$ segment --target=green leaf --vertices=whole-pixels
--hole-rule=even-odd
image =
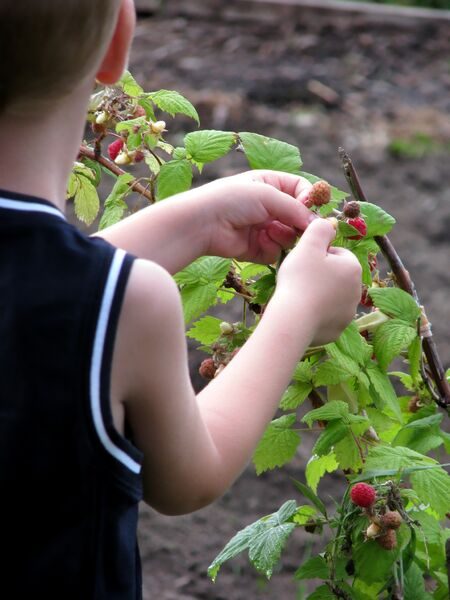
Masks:
[[[349,432],[348,426],[344,423],[340,421],[330,421],[327,425],[316,441],[312,450],[312,453],[321,456],[328,453],[338,442],[344,438],[346,438]]]
[[[389,551],[382,548],[379,544],[372,540],[365,541],[360,528],[356,528],[354,537],[353,550],[353,557],[355,565],[355,575],[368,584],[387,581],[393,565],[399,553],[398,547]],[[365,520],[363,527],[368,524]]]
[[[310,361],[306,359],[299,362],[296,367],[293,376],[294,380],[300,383],[312,383],[312,366]]]
[[[254,263],[249,263],[243,262],[239,264],[239,268],[236,270],[241,277],[243,281],[245,281],[258,275],[265,274],[269,274],[270,270],[268,269],[267,265],[262,265]]]
[[[369,449],[368,455],[365,462],[364,472],[371,470],[382,469],[388,466],[390,470],[398,471],[398,470],[416,466],[423,466],[436,464],[436,461],[420,454],[408,448],[387,446],[378,445]]]
[[[376,405],[379,410],[383,410],[402,424],[403,421],[403,416],[398,401],[397,396],[390,380],[386,373],[382,372],[378,366],[371,362],[365,369],[371,385],[370,391]]]
[[[344,470],[350,469],[355,472],[361,468],[363,464],[359,448],[354,438],[348,428],[347,435],[334,444],[334,452],[340,468]]]
[[[386,235],[392,228],[395,223],[395,219],[380,207],[368,202],[361,202],[360,205],[361,214],[366,222],[367,228],[367,237],[380,236]]]
[[[405,574],[404,577],[404,584],[403,591],[405,600],[432,600],[433,596],[425,590],[425,582],[421,570],[417,565],[413,563]]]
[[[433,469],[417,471],[411,474],[410,478],[413,489],[417,492],[423,503],[429,503],[430,507],[438,514],[439,518],[443,519],[449,510],[450,486],[450,475],[441,467]]]
[[[338,365],[344,369],[350,374],[354,376],[358,376],[361,371],[360,366],[356,359],[346,354],[338,347],[337,343],[332,343],[325,346],[325,348],[328,354]]]
[[[419,307],[411,295],[398,288],[388,287],[384,288],[370,288],[369,295],[373,301],[375,306],[379,308],[384,313],[394,318],[397,318],[411,325],[415,325],[417,320],[420,316],[421,312]]]
[[[370,346],[359,332],[357,325],[353,322],[348,325],[348,326],[342,333],[335,344],[340,351],[351,358],[359,364],[363,366],[367,363],[371,356],[372,351]]]
[[[314,375],[313,380],[315,387],[335,385],[347,380],[355,374],[349,371],[334,360],[327,360],[319,365]]]
[[[339,465],[333,452],[329,453],[331,454],[320,456],[316,455],[312,455],[306,466],[305,475],[308,486],[317,494],[317,488],[320,480],[327,472],[329,473],[333,472],[339,468]]]
[[[216,283],[221,285],[225,278],[231,266],[231,260],[219,257],[208,256],[201,257],[173,276],[175,280],[178,284],[200,285],[203,283]]]
[[[89,225],[94,221],[98,213],[100,207],[100,203],[97,190],[95,186],[96,176],[94,172],[88,167],[81,163],[75,163],[74,169],[71,174],[68,182],[67,197],[74,197],[74,203],[75,213],[78,219]]]
[[[344,402],[338,401],[334,401],[328,403],[321,407],[308,412],[302,419],[302,422],[305,422],[310,428],[315,420],[329,421],[337,419],[342,420],[347,423],[348,422],[349,410],[348,405]]]
[[[153,175],[158,176],[160,172],[161,167],[161,163],[158,160],[154,155],[150,153],[146,153],[144,157],[145,162],[149,168],[149,169]]]
[[[130,191],[130,187],[129,184],[135,179],[130,173],[124,173],[118,177],[110,194],[106,199],[104,205],[104,211],[99,224],[99,231],[118,222],[122,219],[124,211],[128,208],[124,198]]]
[[[280,407],[284,410],[294,410],[304,402],[311,392],[313,388],[310,383],[297,382],[292,385],[288,387],[283,396],[280,403]]]
[[[443,443],[439,426],[443,418],[443,414],[436,414],[427,417],[411,421],[400,430],[392,442],[392,446],[403,446],[408,447],[420,453],[425,454],[431,450],[436,448]]]
[[[271,272],[268,274],[263,276],[259,279],[251,286],[251,290],[255,293],[255,297],[253,299],[254,303],[262,304],[266,304],[269,300],[275,288],[275,274]]]
[[[186,334],[187,337],[194,339],[204,345],[209,345],[216,341],[216,340],[221,334],[220,327],[221,319],[210,316],[206,316],[195,322]]]
[[[420,369],[422,354],[422,342],[421,337],[417,336],[412,342],[408,350],[408,355],[410,374],[413,381],[415,382],[419,379],[420,373]]]
[[[322,585],[316,589],[313,593],[308,596],[306,600],[336,600],[336,596],[330,589],[327,585]]]
[[[400,319],[393,319],[381,325],[376,331],[373,340],[373,348],[379,364],[382,369],[386,370],[394,358],[399,355],[401,351],[409,347],[418,334],[415,329]]]
[[[288,522],[295,514],[297,507],[295,501],[291,500],[283,504],[279,510],[268,517],[260,519],[264,526],[251,537],[249,544],[249,556],[250,560],[256,569],[264,574],[268,579],[271,577],[274,567],[279,560],[282,551],[289,537],[296,527],[294,523]]]
[[[119,81],[115,86],[120,88],[128,95],[132,97],[136,97],[142,95],[144,91],[143,89],[136,81],[128,70],[124,72],[124,73]]]
[[[187,160],[172,160],[162,165],[157,180],[157,201],[162,200],[175,194],[189,190],[191,186],[193,177],[191,163]]]
[[[224,562],[225,562],[248,548],[250,540],[258,532],[264,528],[263,521],[259,520],[240,531],[231,539],[217,556],[208,568],[208,575],[212,580],[214,582],[220,569]]]
[[[190,133],[185,136],[184,141],[188,155],[196,162],[201,163],[208,163],[216,160],[228,154],[232,147],[236,143],[237,133],[211,130],[203,130]]]
[[[296,423],[296,414],[290,414],[281,417],[272,421],[266,429],[253,455],[253,461],[258,475],[267,470],[282,466],[291,460],[295,454],[300,441],[300,437],[298,433],[292,430],[292,426]]]
[[[252,169],[268,169],[281,171],[295,174],[299,174],[302,163],[299,150],[294,146],[278,140],[253,133],[243,132],[238,134],[248,161]]]
[[[200,120],[197,112],[194,106],[183,96],[176,91],[166,90],[163,89],[144,95],[148,98],[161,110],[173,116],[177,114],[182,114],[196,121],[199,126],[200,124]]]
[[[327,513],[325,505],[323,503],[313,490],[308,487],[308,486],[297,480],[293,479],[293,483],[300,493],[306,498],[327,518]]]
[[[328,566],[325,560],[321,555],[312,557],[300,566],[295,573],[294,578],[297,580],[312,579],[316,578],[321,579],[329,579],[329,571]]]
[[[217,296],[217,288],[213,283],[210,283],[199,286],[186,286],[181,289],[181,297],[182,299],[185,322],[188,323],[193,319],[199,316],[211,307],[215,305]]]

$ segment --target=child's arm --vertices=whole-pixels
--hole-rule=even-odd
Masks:
[[[308,345],[334,340],[353,317],[360,295],[360,265],[352,254],[344,249],[327,249],[335,234],[332,226],[324,220],[317,220],[308,228],[297,247],[288,255],[280,270],[277,289],[253,335],[222,373],[196,397],[190,383],[182,310],[178,290],[169,275],[160,267],[146,261],[136,261],[133,267],[120,319],[113,365],[112,397],[122,401],[137,444],[144,454],[144,496],[147,503],[164,513],[179,514],[196,510],[222,495],[246,466],[257,443],[277,409],[281,396],[288,385],[295,367]]]
[[[185,267],[197,258],[206,255],[232,257],[263,263],[275,262],[281,247],[287,248],[292,246],[298,233],[293,228],[303,231],[313,215],[299,200],[310,190],[311,184],[304,178],[284,173],[255,170],[231,177],[221,179],[145,208],[120,222],[95,234],[139,257],[154,261],[173,274]]]

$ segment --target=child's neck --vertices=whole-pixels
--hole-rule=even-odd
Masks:
[[[0,118],[1,143],[0,148],[0,189],[12,191],[46,199],[64,211],[67,182],[73,163],[76,158],[85,123],[85,108],[89,93],[72,94],[69,100],[60,103],[56,109],[47,113],[37,115],[33,118],[7,115]]]

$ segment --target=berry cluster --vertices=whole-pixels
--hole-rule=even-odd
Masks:
[[[370,524],[365,533],[366,539],[374,539],[384,550],[393,550],[397,545],[397,539],[396,530],[403,524],[403,519],[400,513],[396,510],[391,510],[383,504],[375,510],[375,505],[377,498],[377,494],[374,487],[365,483],[357,483],[352,488],[350,492],[350,496],[353,503],[358,506],[365,509],[366,514],[370,520]]]
[[[220,331],[221,335],[218,341],[210,347],[213,352],[212,356],[203,360],[199,368],[199,374],[205,379],[210,380],[218,376],[220,373],[229,363],[239,351],[241,347],[234,347],[233,337],[240,331],[240,323],[231,324],[225,321],[220,324]]]

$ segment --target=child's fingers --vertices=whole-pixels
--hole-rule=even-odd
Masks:
[[[269,237],[277,244],[284,249],[292,248],[295,243],[297,236],[297,232],[291,228],[286,226],[281,223],[277,221],[273,221],[267,225],[266,230]]]
[[[295,228],[300,231],[304,231],[312,221],[317,219],[317,216],[308,209],[298,200],[284,192],[272,187],[265,185],[261,187],[261,194],[260,198],[270,218],[278,221],[291,228]]]
[[[325,255],[330,251],[329,247],[335,237],[336,232],[332,224],[331,224],[325,219],[319,218],[312,222],[303,234],[300,241],[301,248],[309,250],[316,251]]]

